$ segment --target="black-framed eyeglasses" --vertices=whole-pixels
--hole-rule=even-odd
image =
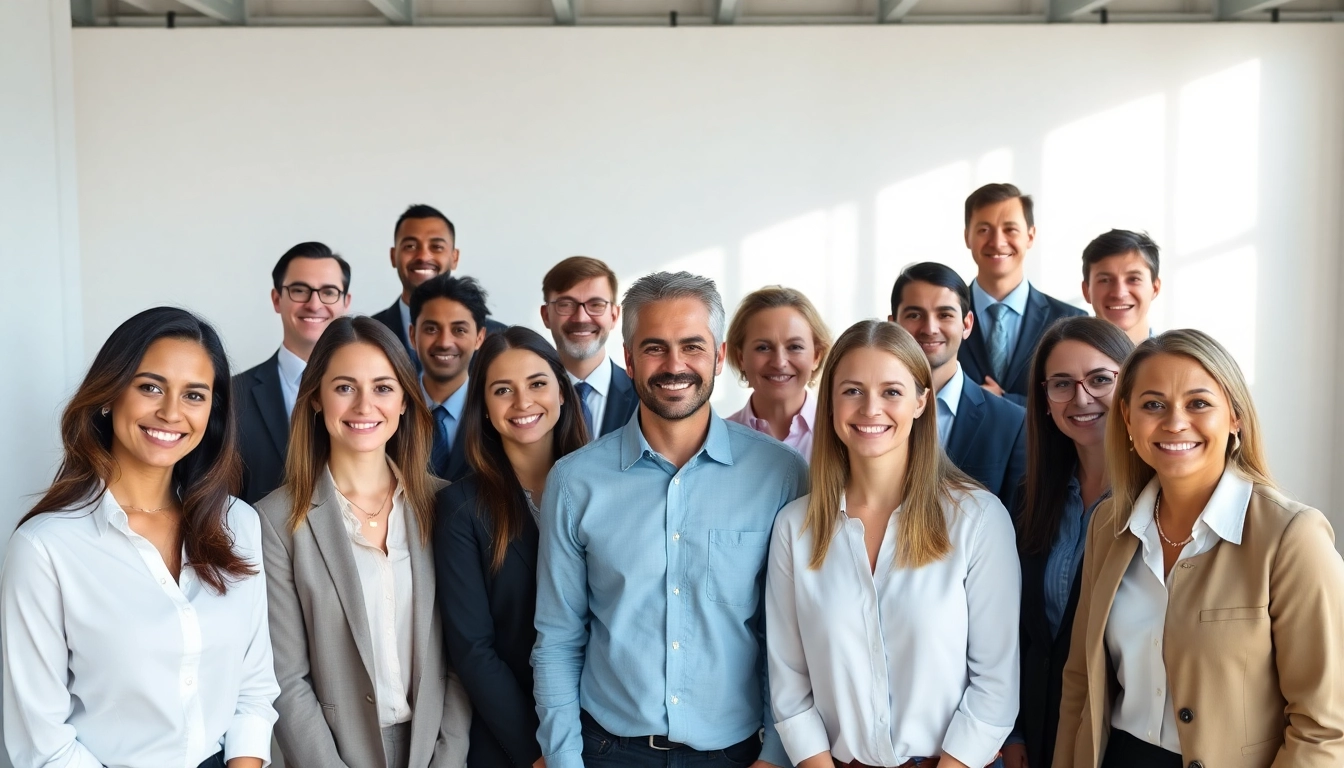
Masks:
[[[1107,369],[1100,369],[1090,372],[1084,379],[1077,379],[1067,376],[1050,376],[1042,384],[1049,400],[1061,403],[1073,400],[1077,387],[1081,386],[1091,397],[1098,399],[1110,394],[1114,388],[1118,371]]]
[[[282,286],[290,299],[297,303],[307,303],[314,292],[318,295],[320,302],[324,304],[336,304],[346,292],[338,288],[330,285],[317,288],[301,282],[297,282]]]
[[[591,317],[598,317],[605,313],[612,302],[599,298],[594,298],[581,302],[568,298],[563,298],[548,302],[559,316],[570,316],[574,314],[579,306],[583,306],[587,314]]]

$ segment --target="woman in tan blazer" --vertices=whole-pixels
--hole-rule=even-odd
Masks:
[[[471,713],[466,694],[445,659],[430,538],[435,492],[444,484],[426,471],[433,426],[410,361],[399,341],[381,324],[364,316],[334,320],[317,343],[299,385],[291,428],[285,485],[259,502],[276,674],[281,690],[276,734],[288,768],[462,768],[465,764]]]
[[[1216,341],[1199,331],[1177,330],[1143,342],[1123,366],[1114,399],[1122,418],[1111,422],[1106,445],[1114,498],[1096,511],[1088,536],[1080,597],[1064,680],[1054,764],[1055,768],[1250,768],[1254,767],[1335,768],[1344,764],[1344,563],[1333,547],[1332,529],[1320,512],[1284,497],[1270,480],[1254,405],[1236,362]]]

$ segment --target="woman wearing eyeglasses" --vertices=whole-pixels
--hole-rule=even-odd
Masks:
[[[243,461],[243,485],[239,498],[252,505],[281,485],[288,442],[289,422],[301,376],[317,340],[334,319],[347,314],[351,302],[348,294],[351,266],[322,242],[304,242],[293,247],[280,257],[272,272],[271,304],[283,323],[282,343],[276,353],[262,363],[234,376],[233,387],[237,403],[240,454]]]
[[[1067,655],[1088,524],[1097,505],[1110,495],[1104,440],[1116,377],[1133,344],[1121,329],[1093,316],[1058,320],[1041,338],[1032,363],[1032,387],[1027,404],[1027,474],[1017,513],[1022,585],[1020,628],[1021,666],[1020,704],[1017,725],[1004,750],[1006,768],[1051,765],[1059,713],[1061,675]]]

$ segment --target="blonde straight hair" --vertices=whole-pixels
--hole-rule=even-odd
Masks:
[[[835,533],[843,521],[842,497],[851,474],[848,450],[834,429],[834,394],[836,366],[851,352],[868,347],[889,353],[911,372],[919,394],[932,389],[932,374],[927,359],[911,335],[896,323],[867,319],[852,326],[841,335],[827,357],[818,392],[816,425],[810,471],[811,493],[803,528],[813,536],[813,550],[809,568],[818,569],[824,562]],[[908,448],[909,454],[897,524],[897,546],[896,567],[918,568],[941,559],[952,550],[944,509],[955,502],[952,491],[979,488],[974,481],[955,467],[946,456],[938,439],[935,404],[930,402],[912,425]]]
[[[1128,415],[1136,379],[1142,366],[1159,354],[1184,356],[1195,361],[1217,382],[1230,403],[1234,418],[1240,422],[1239,439],[1229,439],[1225,460],[1248,481],[1275,488],[1269,469],[1257,416],[1248,386],[1237,363],[1227,350],[1209,335],[1194,329],[1178,329],[1144,340],[1123,364],[1113,401]],[[1106,452],[1113,497],[1119,511],[1131,510],[1136,499],[1155,475],[1155,470],[1133,451],[1124,418],[1107,420]]]

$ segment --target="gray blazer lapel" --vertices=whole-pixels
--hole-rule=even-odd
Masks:
[[[336,490],[328,472],[324,470],[320,475],[314,491],[313,506],[306,521],[312,532],[327,567],[370,683],[375,680],[373,651],[367,611],[349,536],[344,524]]]
[[[446,674],[442,633],[437,614],[436,574],[430,540],[422,539],[414,511],[407,507],[405,511],[409,555],[412,577],[412,657],[411,704],[413,713],[409,765],[429,765],[441,731],[446,681]],[[435,481],[436,492],[447,484]]]

